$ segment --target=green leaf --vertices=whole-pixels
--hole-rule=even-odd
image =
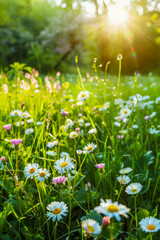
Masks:
[[[139,221],[144,218],[149,217],[149,212],[145,209],[140,208],[138,212],[138,221]]]

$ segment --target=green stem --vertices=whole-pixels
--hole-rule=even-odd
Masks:
[[[117,202],[119,200],[121,192],[123,188],[123,186],[122,184],[117,198]]]
[[[68,240],[70,240],[70,234],[71,220],[71,190],[70,186],[71,188],[70,181],[68,174],[67,172],[68,183],[69,191],[69,217],[68,230]]]
[[[119,70],[118,83],[118,89],[120,85],[120,81],[121,71],[121,58],[119,61]]]
[[[152,240],[152,232],[150,235],[150,240]]]
[[[136,225],[137,237],[139,240],[138,235],[138,224],[137,215],[137,211],[136,200],[136,196],[135,195],[134,200],[135,214],[135,219]]]
[[[114,240],[113,233],[113,219],[111,219],[110,228],[109,226],[110,230],[110,240]]]
[[[16,152],[16,171],[15,176],[17,176],[18,168],[18,149]]]

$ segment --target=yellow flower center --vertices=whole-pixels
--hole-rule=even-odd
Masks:
[[[28,130],[28,133],[32,132],[30,131],[32,130]]]
[[[61,213],[61,209],[59,208],[57,208],[53,210],[53,214],[57,215]]]
[[[128,111],[124,110],[124,114],[127,114],[127,112]]]
[[[62,155],[65,157],[66,157],[66,154]]]
[[[87,232],[92,233],[93,233],[95,229],[91,226],[87,226]]]
[[[86,96],[84,93],[81,95],[82,98]]]
[[[16,115],[19,113],[17,112],[13,113]]]
[[[67,162],[63,162],[60,166],[61,167],[65,167],[69,164]]]
[[[121,182],[122,184],[127,182],[125,180],[121,180],[120,184]]]
[[[77,137],[77,134],[72,134],[72,136],[73,138]]]
[[[43,177],[47,174],[45,172],[41,172],[40,175],[40,177]]]
[[[124,130],[122,130],[121,133],[124,133]]]
[[[91,151],[93,148],[92,147],[88,147],[87,150],[87,151]]]
[[[136,187],[135,189],[132,190],[132,193],[136,193],[137,191]]]
[[[26,116],[26,114],[21,115],[24,116]]]
[[[151,224],[150,224],[147,226],[148,230],[152,230],[151,231],[156,229],[155,225]]]
[[[113,204],[110,205],[105,209],[109,212],[118,212],[119,210],[118,206],[117,206]]]
[[[124,170],[124,173],[128,173],[128,171],[126,170]]]
[[[29,171],[30,174],[31,172],[31,174],[35,172],[35,168],[31,168]]]

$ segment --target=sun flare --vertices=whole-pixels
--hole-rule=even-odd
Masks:
[[[115,6],[110,6],[108,10],[108,15],[110,23],[114,25],[118,25],[125,24],[127,22],[128,18],[128,14],[127,12],[122,6],[118,5],[113,5]]]

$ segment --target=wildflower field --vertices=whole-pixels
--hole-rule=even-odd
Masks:
[[[119,72],[118,76],[107,75],[107,66],[104,74],[99,74],[100,67],[94,59],[93,67],[96,73],[82,76],[77,64],[77,75],[64,75],[59,72],[55,74],[42,76],[36,70],[19,63],[12,64],[8,72],[1,72],[0,79],[0,194],[0,239],[6,240],[35,239],[41,240],[48,239],[64,240],[95,239],[122,239],[135,240],[160,239],[160,216],[158,210],[160,202],[159,167],[160,145],[159,141],[160,131],[160,86],[159,77],[154,77],[151,73],[147,76],[138,75],[121,77],[121,55],[118,56]]]

